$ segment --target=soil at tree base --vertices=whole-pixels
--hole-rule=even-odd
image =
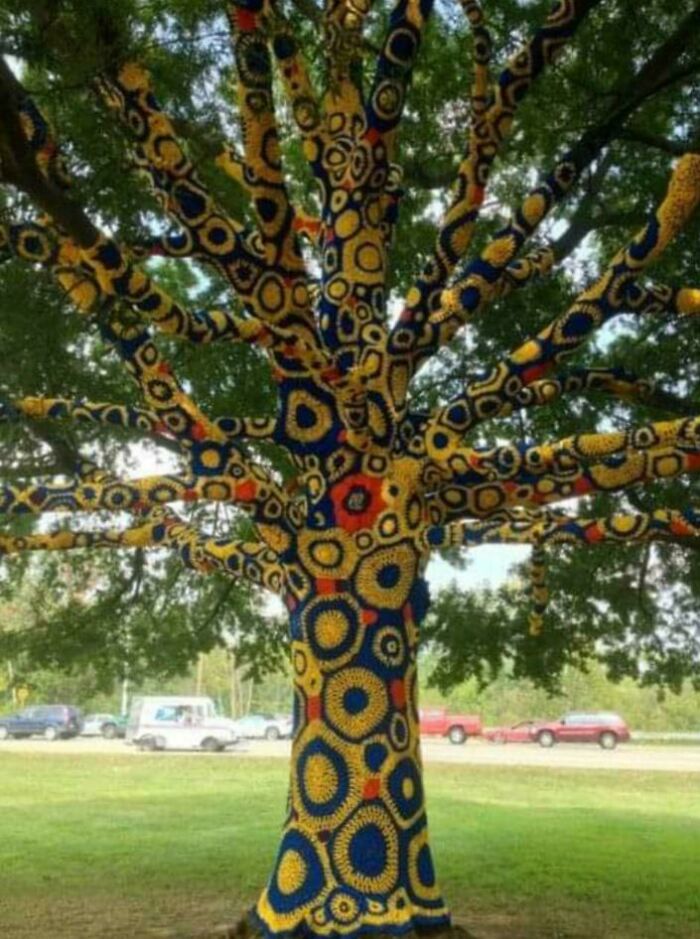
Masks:
[[[152,933],[152,939],[263,939],[263,934],[252,925],[247,917],[234,924],[223,924],[194,932],[183,932],[175,930],[159,931]],[[450,927],[430,928],[409,931],[401,934],[404,939],[479,939],[473,933],[469,932],[461,925],[455,924]],[[395,934],[367,931],[367,935],[373,939],[396,939]]]

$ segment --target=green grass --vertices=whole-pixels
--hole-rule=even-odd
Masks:
[[[164,926],[198,927],[233,919],[254,899],[271,866],[283,810],[288,770],[284,762],[200,756],[71,756],[2,753],[0,761],[0,935],[20,939],[153,936]],[[649,774],[432,765],[426,770],[432,838],[443,889],[460,919],[483,939],[700,939],[700,781],[697,776],[665,773]]]

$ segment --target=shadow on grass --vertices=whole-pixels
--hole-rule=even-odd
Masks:
[[[287,776],[286,765],[179,758],[171,760],[25,758],[15,755],[0,764],[0,789],[6,809],[0,817],[0,919],[2,939],[158,939],[175,935],[193,936],[218,924],[234,924],[255,898],[270,869],[283,816]],[[432,835],[442,885],[458,919],[480,939],[700,939],[700,798],[696,779],[626,775],[622,781],[615,774],[434,767],[427,772]]]

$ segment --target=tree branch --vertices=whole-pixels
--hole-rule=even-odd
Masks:
[[[639,106],[688,70],[673,68],[700,26],[700,4],[684,18],[673,33],[661,44],[616,97],[611,108],[601,121],[586,131],[580,139],[560,160],[544,182],[529,194],[519,211],[495,237],[478,259],[470,264],[455,285],[438,297],[437,287],[443,288],[440,279],[428,270],[429,295],[417,288],[409,296],[409,303],[390,335],[389,348],[394,358],[406,360],[411,374],[441,346],[447,344],[461,326],[494,298],[493,285],[499,281],[501,274],[553,209],[571,190],[583,171],[612,139],[619,134],[625,123]],[[429,304],[426,300],[428,296],[437,298]]]
[[[424,442],[428,455],[443,459],[456,448],[466,429],[474,424],[474,412],[480,409],[478,397],[488,402],[491,413],[498,409],[494,402],[513,402],[521,390],[541,378],[557,364],[574,353],[589,336],[611,318],[630,308],[626,291],[644,269],[655,260],[682,229],[700,202],[700,155],[688,154],[679,161],[672,174],[665,199],[646,225],[625,248],[616,255],[601,277],[590,287],[582,292],[566,313],[556,319],[533,339],[528,340],[496,366],[484,379],[470,383],[464,393],[436,412],[425,431]]]
[[[440,227],[433,253],[407,298],[407,305],[390,339],[390,344],[405,354],[409,342],[413,352],[411,358],[421,360],[433,352],[437,342],[424,343],[418,338],[426,328],[428,319],[440,301],[440,296],[459,260],[465,256],[473,237],[492,165],[511,129],[517,108],[545,67],[555,61],[566,41],[572,37],[583,19],[600,0],[575,0],[567,6],[558,3],[540,30],[513,55],[488,93],[484,90],[484,74],[491,56],[490,43],[479,7],[473,2],[464,5],[474,26],[477,55],[477,74],[474,91],[489,105],[479,104],[474,112],[465,155],[459,166],[454,196]]]
[[[138,431],[151,437],[160,445],[179,453],[182,449],[155,411],[122,404],[97,402],[59,397],[27,397],[7,403],[0,402],[0,422],[15,420],[20,416],[33,420],[68,420]]]
[[[172,513],[155,513],[154,517],[125,529],[107,529],[100,531],[72,531],[63,529],[52,532],[22,536],[0,535],[0,556],[35,551],[61,551],[81,549],[145,549],[168,548],[177,550],[186,566],[205,574],[217,571],[245,580],[278,593],[282,592],[285,580],[284,571],[276,554],[261,543],[221,539],[201,539],[192,527],[185,524]]]

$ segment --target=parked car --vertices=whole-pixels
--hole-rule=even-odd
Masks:
[[[126,728],[126,741],[147,750],[182,749],[191,749],[215,752],[237,743],[238,738],[233,721],[218,715],[212,698],[199,696],[146,696],[133,699]]]
[[[560,742],[583,743],[598,743],[603,749],[613,749],[621,742],[630,740],[630,732],[624,721],[619,715],[610,712],[594,713],[570,712],[557,721],[524,721],[510,727],[499,727],[488,729],[484,735],[487,739],[497,742],[537,742],[543,747],[549,748]]]
[[[125,736],[127,721],[125,717],[106,713],[88,714],[84,720],[84,724],[81,734],[85,736],[102,736],[107,739],[112,739]]]
[[[420,734],[447,737],[454,744],[463,744],[471,736],[479,736],[482,732],[482,722],[480,716],[465,714],[451,714],[444,708],[420,709],[419,715],[420,719]]]
[[[47,741],[76,736],[81,732],[83,724],[83,717],[81,711],[73,706],[61,705],[36,705],[27,707],[12,715],[0,717],[0,739],[13,738],[26,738],[33,735],[42,735]]]
[[[537,726],[536,733],[537,742],[544,747],[550,747],[559,742],[598,743],[603,749],[613,749],[621,742],[627,742],[630,738],[630,732],[624,721],[619,715],[610,712],[594,713],[585,713],[573,712],[565,715],[558,721]]]
[[[237,733],[241,738],[276,740],[293,736],[293,722],[291,716],[276,716],[268,714],[250,714],[234,721],[234,726]]]
[[[524,720],[510,726],[504,726],[485,729],[483,733],[484,738],[492,742],[505,744],[506,743],[534,743],[536,740],[535,733],[537,728],[544,725],[546,722],[542,720]]]

